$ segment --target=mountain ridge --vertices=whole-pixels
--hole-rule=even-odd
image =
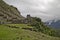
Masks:
[[[41,20],[40,18],[37,18],[37,17],[31,17],[30,15],[27,15],[27,17],[25,18],[21,14],[16,7],[13,7],[12,5],[8,5],[8,4],[6,4],[4,1],[0,0],[0,24],[2,24],[2,25],[0,25],[0,38],[1,38],[1,40],[10,40],[11,39],[11,40],[15,40],[16,39],[16,40],[40,40],[41,39],[41,40],[46,40],[48,39],[51,40],[52,39],[52,40],[55,40],[55,37],[56,37],[56,40],[59,40],[60,38],[57,37],[60,37],[60,34],[57,34],[57,32],[54,30],[50,28],[45,25],[44,24]],[[3,39],[6,38],[6,39]],[[40,34],[40,33],[42,33]],[[11,38],[9,39],[9,38]],[[42,34],[42,35],[41,35]],[[44,34],[44,35],[43,34]],[[32,35],[32,36],[31,36]],[[45,36],[46,35],[46,36]],[[32,38],[32,39],[31,39]],[[52,38],[53,38],[53,39]]]
[[[60,20],[52,20],[45,22],[46,25],[51,26],[51,27],[56,29],[60,29]]]
[[[7,20],[12,22],[13,23],[12,21],[20,20],[24,18],[21,14],[16,7],[14,7],[11,5],[9,5],[2,0],[0,0],[0,23],[2,24],[3,23],[7,23]],[[5,21],[3,20],[6,19]]]

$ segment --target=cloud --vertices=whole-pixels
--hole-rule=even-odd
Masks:
[[[60,15],[60,0],[4,0],[5,2],[11,5],[13,5],[18,8],[18,9],[24,17],[25,16],[28,14],[31,14],[31,16],[35,16],[39,17],[44,21],[50,20],[53,19],[59,19]]]

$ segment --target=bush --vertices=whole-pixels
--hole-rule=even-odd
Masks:
[[[57,36],[57,32],[54,30],[50,28],[43,24],[43,22],[41,21],[42,20],[36,17],[33,18],[34,21],[32,21],[31,26],[33,26],[33,31],[40,32],[41,32],[48,35],[58,37],[60,36]]]

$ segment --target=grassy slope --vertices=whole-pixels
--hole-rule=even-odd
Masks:
[[[0,25],[0,40],[60,40],[60,38],[49,36],[44,34],[40,32],[36,32],[28,30],[20,29],[24,27],[24,28],[27,27],[27,28],[31,26],[27,26],[26,24],[7,24],[11,26],[16,26],[20,28],[16,29],[18,28],[10,28],[4,25]]]

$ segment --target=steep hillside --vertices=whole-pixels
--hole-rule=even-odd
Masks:
[[[0,25],[0,40],[60,40],[60,38],[56,37],[49,36],[44,34],[40,32],[36,32],[28,30],[22,29],[23,28],[29,28],[32,27],[27,25],[27,24],[9,24],[6,25]],[[17,26],[14,28],[12,26],[13,26]],[[9,27],[10,25],[12,27],[10,27]],[[18,27],[20,28],[15,28],[17,27]],[[7,26],[7,25],[9,25],[9,26]]]
[[[44,24],[41,20],[41,19],[36,17],[32,17],[29,15],[28,14],[26,18],[25,19],[22,15],[21,17],[21,14],[16,7],[14,7],[11,5],[6,4],[3,0],[0,0],[0,40],[60,40],[59,36],[60,38],[60,32],[58,35],[57,32],[54,32],[56,31],[50,28],[45,25]],[[8,23],[9,23],[9,24],[8,25]],[[11,24],[10,25],[10,23],[11,23]],[[18,25],[18,23],[19,23],[19,24]],[[20,25],[20,23],[21,23],[21,24]]]
[[[19,10],[11,5],[6,4],[3,0],[0,0],[0,19],[1,23],[6,23],[8,20],[8,22],[12,21],[10,22],[18,20],[23,19],[23,16],[20,15],[22,14],[18,11]]]

